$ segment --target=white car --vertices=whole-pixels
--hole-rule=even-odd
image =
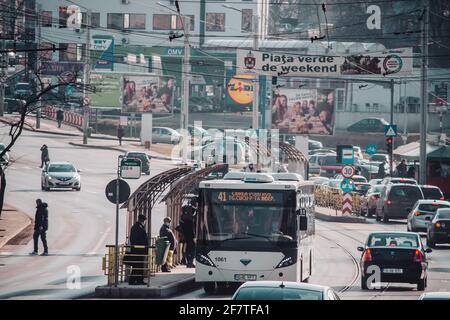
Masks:
[[[359,158],[361,160],[365,159],[364,158],[361,148],[357,146],[354,146],[353,148],[354,152],[354,156]]]
[[[47,191],[51,189],[73,189],[80,192],[81,186],[81,182],[80,171],[76,169],[72,163],[66,162],[50,162],[44,169],[42,172],[41,181],[41,189]]]
[[[180,133],[175,130],[171,128],[165,127],[153,127],[152,130],[152,143],[160,143],[173,144],[177,144],[181,142],[182,136]]]

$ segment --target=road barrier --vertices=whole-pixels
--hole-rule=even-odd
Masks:
[[[66,111],[64,111],[64,117],[63,122],[67,124],[79,127],[82,127],[84,118],[83,115],[77,113]],[[49,118],[55,120],[56,120],[58,108],[57,108],[49,106],[42,108],[42,112]]]
[[[327,186],[317,185],[315,187],[315,205],[331,209],[338,211],[342,210],[342,205],[343,193],[340,188],[335,188]],[[352,192],[352,214],[357,216],[361,215],[361,198],[360,194],[356,192]]]

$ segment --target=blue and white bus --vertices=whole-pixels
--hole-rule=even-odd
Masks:
[[[213,292],[217,286],[240,282],[263,280],[306,281],[313,272],[313,241],[315,230],[314,205],[314,186],[312,182],[306,181],[299,175],[292,173],[255,173],[229,172],[223,179],[202,181],[199,186],[199,210],[197,218],[197,243],[195,281],[202,283],[206,293]]]

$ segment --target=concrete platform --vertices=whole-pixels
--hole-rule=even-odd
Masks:
[[[367,223],[366,218],[364,217],[352,215],[342,215],[342,213],[340,210],[336,210],[322,207],[315,206],[316,219],[332,222],[353,223]]]
[[[188,269],[183,266],[179,266],[170,273],[158,273],[150,279],[150,286],[142,285],[131,286],[126,283],[119,284],[118,287],[110,286],[100,286],[95,289],[95,298],[101,298],[126,299],[131,299],[142,298],[140,299],[151,298],[156,299],[169,297],[181,293],[199,288],[201,286],[195,282],[195,269]]]

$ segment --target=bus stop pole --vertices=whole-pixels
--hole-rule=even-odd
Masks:
[[[116,287],[118,286],[119,278],[118,274],[119,270],[119,247],[118,243],[119,229],[119,204],[120,200],[119,194],[120,190],[119,186],[120,176],[120,162],[123,156],[119,156],[118,159],[117,175],[116,184],[116,218],[115,239],[115,258],[114,273],[115,279],[114,286]]]

